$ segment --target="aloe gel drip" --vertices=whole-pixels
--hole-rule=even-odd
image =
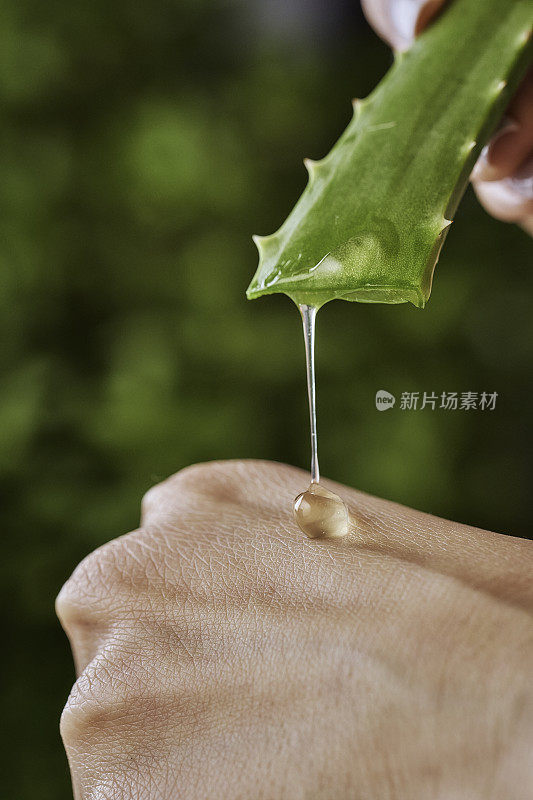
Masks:
[[[316,315],[318,310],[315,306],[305,305],[301,304],[299,308],[302,318],[304,336],[306,359],[307,385],[309,406],[310,426],[311,452],[311,483],[319,484],[320,478],[318,455],[317,429],[316,418],[316,393],[315,370],[315,358],[314,354],[315,342]]]
[[[337,538],[345,536],[349,529],[349,517],[347,509],[343,501],[339,496],[320,485],[316,414],[315,341],[316,315],[318,310],[316,306],[300,304],[299,308],[302,318],[305,347],[310,426],[311,456],[311,482],[307,490],[298,495],[294,502],[294,517],[301,530],[310,538]]]

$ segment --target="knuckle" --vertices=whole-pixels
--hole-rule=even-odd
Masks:
[[[81,629],[85,629],[107,617],[123,603],[125,595],[138,585],[140,579],[144,574],[140,557],[137,552],[138,548],[128,537],[134,537],[135,533],[107,543],[86,557],[75,569],[73,573],[60,590],[55,602],[56,614],[67,633]]]
[[[88,556],[78,565],[69,579],[65,583],[57,596],[55,605],[57,615],[62,625],[67,631],[87,623],[89,616],[89,611],[94,612],[99,604],[107,584],[107,560],[103,552],[104,547]]]
[[[80,695],[78,691],[79,679],[74,685],[70,693],[60,718],[60,733],[67,751],[73,747],[81,731],[83,715],[81,711],[82,704]]]
[[[75,748],[80,740],[84,735],[90,702],[86,694],[86,672],[84,671],[73,686],[63,710],[60,719],[60,733],[67,752]]]
[[[93,754],[102,763],[120,762],[122,755],[138,749],[139,758],[148,752],[147,742],[156,748],[159,737],[170,717],[174,718],[184,704],[184,692],[182,686],[174,687],[175,678],[170,671],[170,665],[166,673],[158,664],[154,653],[149,653],[141,660],[129,649],[116,644],[99,653],[83,671],[73,686],[60,719],[60,732],[67,754],[74,755],[81,769],[99,767],[94,763]]]
[[[246,481],[246,473],[250,467],[244,462],[239,461],[221,462],[214,461],[191,465],[181,470],[160,483],[149,489],[143,497],[141,506],[143,519],[152,516],[162,516],[178,507],[196,506],[199,494],[204,502],[231,499],[235,494],[236,488]]]
[[[141,519],[145,519],[146,517],[157,503],[157,499],[160,491],[161,484],[157,484],[146,491],[143,496],[141,500]]]
[[[72,688],[60,719],[60,730],[66,749],[78,748],[83,741],[91,739],[109,731],[113,722],[124,719],[124,715],[132,705],[132,699],[125,676],[127,675],[128,665],[110,657],[109,653],[99,653],[81,674]]]
[[[189,479],[192,475],[201,473],[201,468],[206,465],[194,465],[185,468],[150,488],[144,495],[141,502],[141,517],[144,521],[148,516],[156,514],[160,515],[162,511],[171,509],[177,499],[181,498],[183,494],[187,494],[189,487]]]

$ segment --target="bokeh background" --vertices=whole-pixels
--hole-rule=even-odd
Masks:
[[[137,526],[140,497],[155,482],[192,462],[240,457],[276,459],[307,467],[309,459],[303,347],[298,312],[283,295],[248,303],[243,293],[258,261],[250,234],[276,230],[306,183],[302,157],[322,157],[351,118],[351,97],[367,94],[390,64],[390,54],[364,22],[356,1],[282,0],[155,0],[133,3],[128,0],[0,0],[0,193],[1,325],[0,462],[4,519],[2,533],[3,748],[9,766],[2,780],[2,796],[26,800],[71,798],[69,777],[57,729],[58,717],[74,677],[67,642],[53,615],[54,596],[77,562],[95,547]],[[468,193],[444,250],[428,309],[332,303],[318,315],[319,428],[322,470],[327,476],[433,513],[519,536],[531,534],[531,422],[533,338],[531,243],[521,230],[491,220]],[[498,391],[494,412],[375,411],[374,395],[378,391]]]

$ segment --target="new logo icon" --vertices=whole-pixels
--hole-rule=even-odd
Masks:
[[[376,392],[375,401],[376,409],[380,411],[384,411],[390,409],[394,406],[396,400],[395,396],[388,392],[384,390],[379,390]]]

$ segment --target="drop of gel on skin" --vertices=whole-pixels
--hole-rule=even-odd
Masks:
[[[315,327],[317,307],[301,304],[299,308],[302,317],[306,356],[306,365],[311,437],[311,483],[307,490],[296,496],[293,509],[295,521],[303,532],[310,538],[341,538],[349,533],[349,514],[346,506],[340,497],[319,484],[320,477],[317,444],[315,371],[314,358]]]
[[[340,538],[346,536],[349,530],[349,515],[346,505],[340,497],[317,483],[311,483],[307,490],[298,495],[294,502],[294,518],[301,530],[310,538]]]

